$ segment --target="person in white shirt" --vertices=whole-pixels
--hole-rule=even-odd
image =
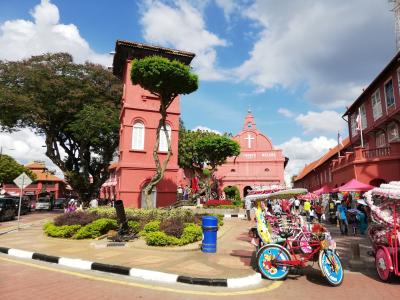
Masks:
[[[300,200],[296,198],[295,197],[294,204],[294,212],[297,214],[301,213],[300,212]]]
[[[89,203],[90,208],[97,208],[98,206],[98,201],[95,197],[94,199],[92,199]]]

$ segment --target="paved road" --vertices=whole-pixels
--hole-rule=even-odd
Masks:
[[[63,212],[63,210],[55,210],[51,211],[34,211],[20,216],[20,225],[25,225],[40,221],[46,219],[52,219]],[[14,220],[10,221],[6,221],[0,222],[0,233],[17,227],[17,218]]]
[[[0,284],[1,298],[10,300],[19,299],[97,299],[161,299],[165,300],[174,299],[207,299],[211,298],[256,299],[319,299],[400,299],[400,279],[391,284],[380,283],[374,276],[357,273],[346,273],[344,282],[342,286],[335,288],[326,285],[319,272],[315,270],[307,270],[307,276],[290,275],[285,281],[275,282],[265,281],[262,285],[246,290],[237,290],[221,288],[200,287],[180,284],[165,286],[143,281],[135,281],[125,277],[102,274],[98,272],[80,272],[54,265],[43,263],[11,258],[5,255],[0,255]]]

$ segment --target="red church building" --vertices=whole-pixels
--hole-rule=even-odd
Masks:
[[[258,131],[254,118],[250,110],[249,110],[245,118],[242,131],[232,138],[240,144],[241,152],[239,157],[234,157],[228,158],[227,162],[218,168],[216,175],[222,187],[231,186],[238,186],[242,197],[246,196],[248,191],[255,188],[261,188],[265,186],[278,185],[284,185],[284,175],[285,159],[281,149],[275,149],[272,144],[271,140],[265,135]]]

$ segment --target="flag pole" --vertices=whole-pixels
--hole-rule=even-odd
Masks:
[[[338,151],[338,158],[340,158],[340,143],[339,142],[340,134],[338,129],[337,139]]]
[[[363,133],[362,123],[361,112],[361,107],[359,107],[359,109],[357,110],[359,110],[360,126],[360,133],[361,143],[361,147],[364,148]]]

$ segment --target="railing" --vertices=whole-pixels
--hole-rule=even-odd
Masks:
[[[379,148],[371,149],[367,150],[363,150],[362,155],[363,153],[363,158],[367,158],[365,159],[372,158],[385,157],[390,156],[391,152],[390,149],[391,151],[390,147],[383,147]]]

